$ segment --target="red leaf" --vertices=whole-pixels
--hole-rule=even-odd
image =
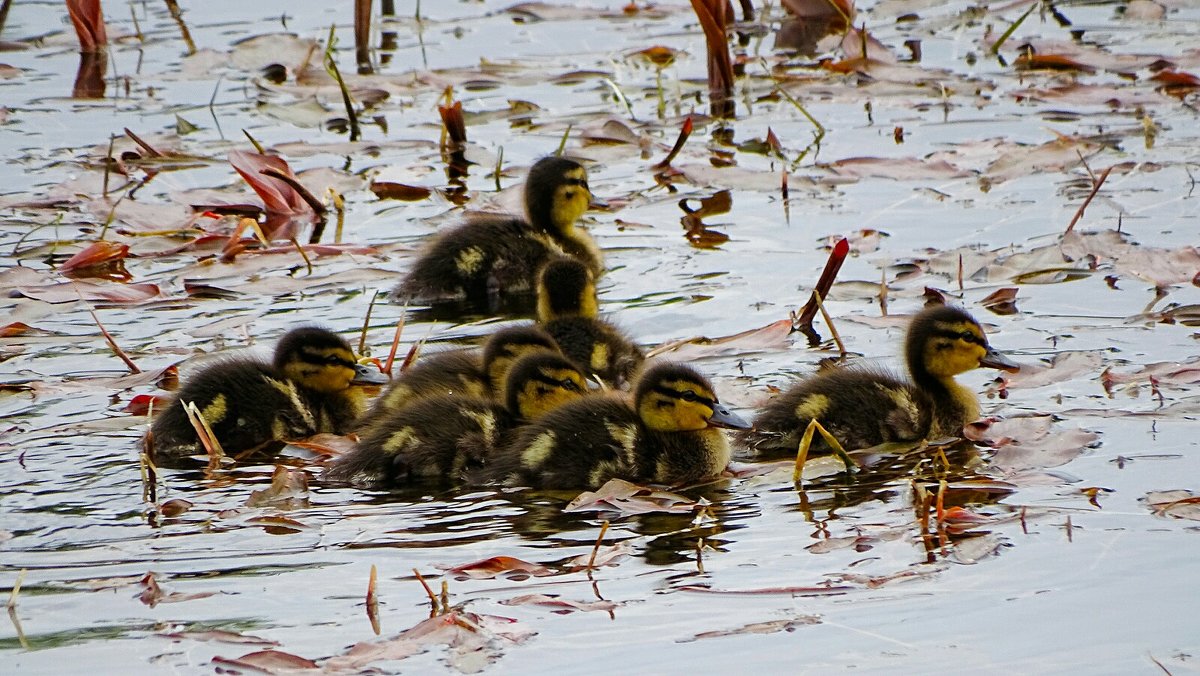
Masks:
[[[129,246],[101,240],[93,243],[64,262],[60,267],[60,271],[67,273],[82,269],[114,262],[125,258],[129,251]]]
[[[100,51],[103,46],[107,45],[106,28],[101,7],[101,0],[66,0],[67,9],[80,43],[80,50],[84,52],[93,52]]]
[[[286,161],[281,158],[247,151],[235,150],[229,152],[228,159],[233,167],[246,181],[263,201],[267,214],[290,215],[312,213],[312,209],[292,186],[280,179],[262,174],[264,169],[274,169],[291,177],[296,178]]]
[[[171,401],[171,397],[156,395],[144,394],[134,396],[127,405],[122,410],[133,415],[148,415],[152,409],[155,411],[162,411]]]

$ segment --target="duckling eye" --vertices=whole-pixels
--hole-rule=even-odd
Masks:
[[[560,386],[565,390],[573,392],[581,391],[579,385],[574,381],[570,379],[564,379],[560,381]]]
[[[968,331],[964,331],[959,334],[959,337],[966,342],[978,342],[978,337],[973,333]]]
[[[693,392],[689,391],[685,391],[679,396],[685,401],[691,402],[695,402],[699,401],[699,397]]]

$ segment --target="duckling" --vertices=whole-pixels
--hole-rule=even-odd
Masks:
[[[487,340],[482,350],[466,349],[441,352],[416,361],[396,377],[353,427],[361,436],[377,422],[415,401],[437,395],[457,395],[500,400],[504,394],[505,375],[515,360],[533,351],[559,352],[559,347],[551,336],[535,325],[510,326],[497,331]]]
[[[271,365],[250,357],[223,357],[188,379],[169,404],[154,419],[147,440],[157,459],[171,460],[205,453],[198,436],[183,407],[193,403],[226,453],[235,454],[321,432],[344,433],[365,407],[366,396],[359,385],[378,385],[387,382],[379,372],[357,364],[349,344],[337,334],[323,328],[303,327],[289,331],[278,342]]]
[[[981,415],[977,395],[955,381],[954,376],[981,367],[1018,371],[1019,366],[990,346],[978,322],[962,309],[945,306],[924,309],[913,318],[906,334],[904,353],[911,379],[906,381],[878,368],[852,367],[830,369],[804,380],[768,403],[755,419],[753,431],[740,434],[742,440],[761,454],[780,453],[795,454],[806,427],[814,418],[846,449],[861,449],[887,442],[908,442],[959,435],[963,426]],[[812,450],[829,452],[828,444],[823,441]]]
[[[513,428],[522,421],[532,420],[587,392],[586,377],[576,365],[558,353],[542,351],[527,354],[514,362],[507,376],[504,406],[483,397],[464,395],[438,395],[421,399],[400,410],[389,412],[362,437],[355,450],[339,459],[325,474],[325,479],[369,487],[402,485],[417,480],[460,481],[468,471],[476,471]]]
[[[618,393],[601,394],[573,401],[518,429],[513,441],[501,449],[486,475],[510,483],[546,488],[596,488],[612,478],[674,484],[689,482],[720,473],[730,460],[730,444],[721,428],[746,429],[750,425],[720,404],[709,381],[693,368],[682,364],[660,363],[647,367],[636,381],[632,403]]]
[[[614,325],[598,318],[598,303],[593,274],[585,265],[573,258],[558,257],[545,264],[539,275],[537,289],[537,316],[543,327],[556,341],[564,354],[584,367],[610,387],[620,388],[629,381],[645,360],[644,352]]]
[[[591,236],[575,226],[592,201],[586,171],[578,162],[560,157],[545,157],[534,164],[526,180],[524,191],[526,217],[492,214],[475,215],[465,223],[437,236],[424,250],[395,291],[397,295],[417,300],[435,300],[465,297],[474,302],[486,302],[492,292],[507,293],[532,291],[538,270],[552,256],[565,254],[581,260],[598,276],[604,271],[603,257]]]

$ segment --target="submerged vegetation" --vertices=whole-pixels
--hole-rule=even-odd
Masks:
[[[9,591],[9,625],[0,631],[6,662],[29,672],[85,663],[102,670],[250,671],[408,669],[551,671],[615,663],[663,672],[696,665],[906,671],[1185,669],[1194,662],[1195,629],[1186,589],[1197,514],[1200,277],[1195,190],[1200,10],[1177,0],[950,2],[791,0],[781,2],[356,2],[354,8],[271,2],[242,6],[67,1],[65,5],[0,1],[0,144],[7,160],[0,183],[0,415],[0,585]],[[911,316],[940,304],[965,308],[960,351],[998,345],[1023,368],[1012,375],[943,368],[933,380],[960,381],[941,403],[981,405],[883,444],[830,427],[845,452],[768,462],[707,424],[738,425],[786,396],[798,377],[865,387],[862,375],[902,367],[899,346]],[[391,374],[400,400],[429,363],[458,363],[470,401],[388,412],[390,426],[357,430],[455,477],[380,492],[321,480],[322,469],[355,455],[349,414],[274,435],[282,409],[312,414],[298,368],[324,360],[345,390],[353,373]],[[532,318],[604,327],[606,340],[578,340],[590,363],[527,373],[521,383],[569,383],[571,402],[550,413],[492,402],[507,366],[465,350]],[[208,462],[168,469],[140,450],[154,412],[184,410],[174,392],[193,392],[183,434],[261,414],[280,453],[232,460],[207,443]],[[702,411],[704,463],[669,460],[661,407]],[[589,266],[566,311],[535,295],[540,264],[563,253]],[[304,323],[339,334],[315,353],[267,367],[268,346]],[[631,402],[620,392],[583,394],[586,371],[618,390],[634,380],[644,352],[650,375],[665,361],[687,364]],[[237,364],[293,393],[282,406],[254,388],[230,410]],[[463,273],[450,290],[398,285],[426,260]],[[507,456],[488,483],[456,484],[498,446]],[[896,381],[884,403],[924,411],[921,390]],[[464,222],[504,224],[506,235],[471,241],[453,228]],[[573,429],[611,454],[598,460],[554,435]],[[199,372],[221,381],[197,395],[187,384]],[[517,257],[503,244],[526,236],[537,244]],[[784,431],[791,457],[806,427]],[[810,395],[797,408],[834,415]],[[1114,606],[1137,621],[1112,623]]]

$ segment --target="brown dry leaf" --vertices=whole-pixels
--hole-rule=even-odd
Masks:
[[[990,294],[978,303],[982,306],[997,314],[1004,315],[1015,314],[1018,310],[1016,304],[1016,300],[1018,293],[1017,287],[1003,287]]]
[[[158,507],[158,511],[162,516],[170,518],[180,516],[192,508],[195,504],[190,501],[176,498],[168,500],[161,503]]]
[[[656,512],[689,513],[706,503],[693,501],[683,496],[665,491],[644,487],[619,479],[611,479],[596,491],[581,493],[564,508],[563,512],[616,511],[626,515]]]
[[[302,470],[292,470],[282,465],[276,465],[271,478],[271,485],[265,489],[253,491],[246,501],[245,506],[252,508],[272,507],[282,509],[301,508],[307,506],[308,498],[308,475]]]
[[[62,273],[74,278],[87,277],[97,277],[117,281],[129,281],[133,276],[124,269],[123,260],[129,253],[129,246],[104,240],[94,242],[64,262],[59,269]]]
[[[1014,61],[1013,66],[1018,70],[1076,70],[1087,73],[1093,73],[1096,69],[1069,56],[1058,54],[1040,54],[1029,51],[1022,51]]]
[[[791,632],[800,627],[818,624],[822,621],[819,616],[801,616],[796,618],[750,623],[734,629],[709,631],[696,634],[691,638],[679,641],[686,642],[697,640],[748,634],[770,634],[782,631]]]
[[[510,618],[478,614],[459,610],[431,617],[385,641],[357,643],[342,655],[329,658],[324,663],[325,669],[361,672],[375,662],[400,660],[424,652],[434,646],[443,645],[448,647],[447,660],[452,667],[465,673],[472,673],[482,670],[501,656],[502,649],[509,644],[520,644],[535,633],[526,629]]]
[[[1189,490],[1150,491],[1143,499],[1157,516],[1169,516],[1175,518],[1200,521],[1200,496]]]
[[[641,58],[659,68],[664,68],[672,64],[680,53],[680,50],[665,46],[660,45],[656,45],[632,53],[630,56]]]
[[[869,589],[876,589],[900,581],[904,581],[930,578],[942,572],[944,567],[925,567],[915,570],[903,570],[889,575],[868,575],[845,573],[837,575],[836,578],[846,582],[851,582]]]
[[[311,527],[299,521],[280,515],[273,515],[269,516],[257,516],[246,519],[245,523],[253,525],[263,526],[264,531],[273,534],[290,534],[300,532]]]
[[[169,396],[143,394],[134,396],[126,406],[122,410],[132,415],[139,416],[148,415],[152,409],[155,411],[160,411],[170,403],[171,399]]]
[[[310,671],[323,671],[314,661],[293,654],[274,650],[263,650],[245,654],[237,658],[228,658],[217,656],[212,658],[212,663],[246,670],[257,673],[272,674],[287,674],[302,673]],[[218,672],[229,671],[228,669],[219,669]]]
[[[556,574],[554,570],[542,565],[507,556],[494,556],[445,569],[449,573],[454,573],[462,576],[466,579],[492,579],[503,575],[510,579],[525,579],[531,576],[538,577]]]
[[[792,324],[790,319],[783,319],[761,327],[736,334],[717,338],[696,337],[668,343],[650,350],[648,357],[669,354],[673,359],[688,360],[737,354],[786,349],[790,344],[790,336],[792,332]]]
[[[198,641],[208,641],[235,644],[252,645],[277,646],[278,642],[269,639],[223,630],[207,630],[203,631],[186,631],[156,634],[163,637],[174,639],[188,639]]]
[[[403,201],[419,201],[429,198],[433,192],[430,188],[393,182],[376,181],[371,183],[370,190],[380,199],[393,199]]]
[[[611,612],[622,604],[606,600],[601,600],[588,602],[574,601],[560,598],[556,595],[549,595],[536,593],[523,595],[499,601],[501,605],[515,606],[520,605],[534,605],[551,608],[551,612],[558,614],[568,614],[575,611],[598,611]]]
[[[174,603],[214,596],[215,592],[184,593],[178,592],[166,592],[159,586],[154,573],[147,573],[137,583],[144,589],[135,597],[144,604],[152,608],[161,603]]]

